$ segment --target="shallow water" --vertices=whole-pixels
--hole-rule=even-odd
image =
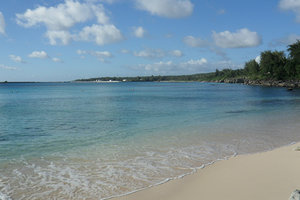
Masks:
[[[187,174],[204,165],[237,154],[242,154],[268,150],[300,140],[300,124],[298,119],[300,112],[300,89],[290,92],[283,88],[269,88],[231,84],[193,83],[48,83],[23,84],[0,84],[0,199],[103,199],[123,194],[161,183],[167,180]]]

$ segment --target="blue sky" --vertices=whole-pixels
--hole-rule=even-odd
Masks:
[[[256,0],[155,0],[30,0],[23,1],[17,0],[4,1],[0,0],[0,81],[61,81],[104,76],[170,75],[200,73],[213,71],[224,68],[240,69],[247,60],[254,59],[264,50],[285,50],[286,46],[300,39],[300,0],[270,0],[266,1]]]

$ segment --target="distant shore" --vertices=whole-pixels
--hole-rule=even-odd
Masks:
[[[168,80],[156,81],[158,80],[152,81],[147,81],[139,80],[141,81],[131,80],[121,80],[123,81],[117,80],[82,80],[68,81],[48,82],[35,82],[31,81],[25,82],[0,82],[0,84],[4,84],[31,83],[111,83],[132,82],[152,82],[173,83],[196,82],[217,83],[222,83],[239,84],[252,85],[256,86],[273,87],[285,87],[290,89],[299,88],[300,88],[300,81],[288,81],[268,80],[253,80],[242,78],[231,78],[233,79],[212,80],[197,80],[199,81],[193,80],[189,80],[191,81],[185,80]]]
[[[129,82],[168,82],[166,83],[173,82],[175,83],[180,82],[178,83],[187,82],[204,82],[211,83],[209,82],[218,83],[235,83],[249,85],[261,86],[272,87],[277,87],[296,88],[300,88],[300,81],[286,81],[266,80],[253,80],[242,78],[236,78],[232,79],[226,79],[210,81],[196,81],[190,80],[192,81],[180,80],[174,80],[154,81],[129,81],[125,80],[121,81],[114,81],[110,80],[106,81],[97,80],[89,81],[74,81],[77,82],[85,82],[104,83],[110,83]]]
[[[211,82],[224,83],[238,83],[248,85],[264,86],[269,87],[280,87],[295,88],[299,88],[300,86],[300,81],[285,81],[267,80],[252,80],[240,78],[236,79],[228,79],[213,81]]]
[[[292,192],[296,189],[300,189],[300,183],[299,179],[300,175],[300,143],[295,144],[279,148],[272,151],[247,155],[236,156],[228,160],[220,161],[208,166],[194,174],[185,177],[181,179],[174,180],[164,184],[147,189],[125,196],[115,199],[118,200],[150,200],[154,199],[161,200],[180,200],[184,199],[191,200],[200,200],[198,199],[213,200],[225,199],[232,200],[263,200],[267,199],[278,200],[289,199]]]

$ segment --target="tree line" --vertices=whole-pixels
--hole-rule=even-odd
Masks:
[[[280,80],[287,81],[300,80],[300,40],[296,40],[298,41],[293,44],[289,45],[287,49],[288,55],[287,57],[283,51],[270,51],[270,50],[262,52],[260,56],[260,63],[253,59],[245,63],[244,68],[234,70],[230,69],[216,70],[215,72],[198,74],[187,75],[171,76],[148,76],[126,77],[107,77],[84,79],[80,79],[75,81],[97,81],[95,80],[108,81],[110,80],[115,81],[140,82],[167,81],[217,81],[236,78],[240,78],[254,80]]]
[[[220,78],[227,79],[225,78],[245,77],[249,79],[258,80],[300,80],[300,40],[296,40],[298,41],[293,44],[289,45],[287,49],[288,55],[286,57],[284,51],[265,51],[260,54],[260,60],[259,64],[255,59],[249,60],[251,61],[246,62],[244,68],[235,70],[227,69],[221,70],[223,71],[216,70],[215,74],[215,78],[220,79]]]

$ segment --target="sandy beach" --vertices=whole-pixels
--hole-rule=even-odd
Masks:
[[[185,177],[181,179],[174,180],[167,183],[137,192],[117,199],[122,200],[196,200],[202,199],[205,200],[217,200],[221,199],[228,200],[264,200],[268,199],[273,200],[288,200],[292,192],[296,189],[300,189],[300,143],[297,143],[270,151],[248,155],[240,155],[223,161],[219,161],[200,170],[194,174]]]

